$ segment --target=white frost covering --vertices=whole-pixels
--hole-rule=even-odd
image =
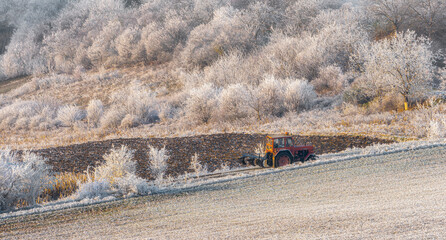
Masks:
[[[167,193],[180,190],[185,190],[199,186],[220,183],[262,175],[271,174],[280,172],[305,168],[344,161],[350,161],[361,158],[384,155],[403,152],[423,149],[427,149],[446,146],[446,138],[438,141],[415,141],[390,144],[378,144],[361,149],[357,148],[349,149],[339,153],[327,154],[321,155],[317,161],[304,163],[299,165],[290,165],[275,169],[272,168],[249,172],[245,172],[235,175],[231,175],[219,178],[213,178],[209,179],[201,178],[188,178],[182,175],[174,181],[165,181],[164,184],[157,186],[151,185],[150,189],[152,194],[161,193]],[[81,207],[93,204],[102,203],[117,200],[117,198],[112,196],[102,198],[98,197],[79,200],[65,199],[43,205],[39,205],[30,209],[11,212],[7,212],[0,214],[0,219],[4,219],[12,217],[21,216],[58,210],[76,207]],[[236,171],[231,169],[229,172]]]

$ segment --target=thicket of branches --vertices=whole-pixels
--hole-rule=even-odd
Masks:
[[[297,112],[338,103],[337,96],[343,96],[344,101],[361,105],[389,95],[401,95],[407,102],[421,101],[430,89],[441,89],[446,85],[441,74],[445,72],[440,50],[446,48],[446,3],[441,0],[375,0],[371,1],[337,0],[264,0],[260,1],[238,0],[225,1],[177,0],[48,0],[43,1],[25,0],[18,1],[7,0],[0,2],[0,29],[15,28],[11,38],[3,43],[7,47],[0,59],[0,80],[24,75],[53,74],[43,78],[37,78],[21,88],[0,98],[0,129],[50,129],[60,127],[103,128],[130,127],[172,119],[180,119],[189,124],[282,117],[288,112]],[[77,80],[75,76],[110,68],[141,64],[165,69],[163,80],[170,96],[162,98],[150,86],[137,82],[112,95],[108,104],[96,99],[90,99],[88,106],[63,105],[49,100],[17,100],[27,92]]]

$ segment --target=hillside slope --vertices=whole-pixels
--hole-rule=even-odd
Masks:
[[[348,239],[353,238],[370,239],[403,238],[401,239],[440,238],[446,234],[446,199],[444,195],[446,188],[446,146],[428,149],[411,151],[335,163],[258,176],[235,181],[198,187],[182,193],[151,196],[126,200],[120,203],[105,204],[82,211],[78,209],[6,220],[0,227],[2,230],[0,236],[5,238],[42,239],[62,238],[93,239],[149,238],[158,239],[217,239],[221,238],[242,239]]]

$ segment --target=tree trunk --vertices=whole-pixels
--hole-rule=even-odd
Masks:
[[[408,97],[406,96],[404,96],[404,110],[407,111],[408,109]]]

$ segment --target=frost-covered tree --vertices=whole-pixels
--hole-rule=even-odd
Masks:
[[[446,27],[446,3],[442,0],[375,0],[371,2],[369,9],[371,13],[376,16],[375,26],[380,26],[384,24],[380,29],[376,29],[378,38],[384,37],[390,33],[396,34],[396,32],[405,31],[409,29],[414,30],[419,34],[426,35],[431,39],[436,41],[440,46],[444,48],[446,43],[444,39]]]
[[[88,49],[87,53],[89,58],[91,59],[92,63],[98,66],[102,64],[107,67],[115,66],[118,62],[117,58],[118,54],[118,51],[113,44],[118,35],[123,31],[123,27],[120,21],[116,20],[111,20],[102,30],[100,34],[97,35],[92,44]]]
[[[239,52],[232,52],[222,57],[208,67],[204,69],[202,78],[206,82],[208,82],[220,87],[224,87],[231,84],[239,83],[240,81],[249,70],[245,69],[244,63],[244,59],[243,55]]]
[[[407,103],[426,91],[430,86],[434,73],[434,68],[435,55],[431,49],[431,41],[424,37],[418,37],[412,30],[407,32],[399,33],[394,38],[382,40],[374,43],[369,47],[363,47],[361,57],[364,61],[363,72],[369,82],[373,82],[376,87],[384,91],[389,90],[402,95],[405,100],[405,106],[407,110]]]
[[[344,89],[347,85],[347,80],[341,68],[336,66],[331,65],[320,69],[320,70],[317,78],[311,82],[314,86],[315,90],[320,94],[325,95],[334,95],[342,93]]]
[[[121,62],[127,64],[142,61],[146,58],[145,51],[144,47],[140,44],[141,36],[141,31],[135,27],[131,27],[126,29],[119,35],[115,41],[115,47],[118,53]]]
[[[312,85],[305,80],[296,80],[286,79],[286,87],[284,95],[285,101],[285,107],[290,111],[296,111],[296,112],[307,109],[311,108],[317,96]]]
[[[46,34],[51,31],[51,20],[64,8],[68,1],[64,0],[48,0],[38,1],[28,0],[14,1],[4,0],[0,5],[0,13],[4,13],[5,20],[10,24],[16,28],[16,29],[7,48],[2,64],[6,75],[10,77],[46,72],[47,71],[46,60],[46,56],[40,53],[40,49],[43,45],[43,40]]]
[[[410,0],[372,0],[370,10],[377,16],[381,18],[389,24],[391,25],[391,30],[395,33],[402,30],[402,25],[405,24],[408,18],[409,10],[409,6]]]
[[[141,34],[141,41],[145,49],[145,61],[150,62],[154,62],[163,63],[172,60],[172,56],[178,45],[184,43],[186,40],[190,30],[191,30],[187,23],[184,19],[180,17],[180,13],[175,13],[171,12],[172,16],[164,21],[158,22],[152,22],[143,28]]]
[[[37,197],[43,192],[43,188],[49,180],[48,178],[50,167],[45,163],[45,159],[35,154],[29,152],[25,152],[20,156],[10,150],[0,150],[0,210],[5,210],[13,207],[21,201],[25,200],[28,204],[32,205],[36,204]]]
[[[194,88],[190,90],[189,94],[189,98],[186,100],[184,109],[186,118],[192,122],[201,124],[203,123],[205,124],[210,122],[215,115],[218,105],[219,97],[221,90],[215,87],[211,84],[205,84],[198,88]]]
[[[229,7],[223,7],[214,12],[214,17],[209,23],[198,26],[190,33],[184,49],[181,54],[181,57],[184,65],[192,69],[196,67],[202,68],[212,63],[224,54],[229,52],[233,49],[238,49],[245,52],[251,51],[254,47],[256,40],[256,25],[254,15]]]
[[[427,35],[430,39],[438,41],[441,47],[446,48],[446,2],[443,0],[412,0],[409,6],[411,15],[411,21],[410,28],[415,30],[419,34]]]
[[[273,76],[269,75],[264,78],[263,82],[259,85],[257,90],[259,94],[262,107],[262,111],[264,114],[273,116],[280,117],[285,113],[285,109],[283,93],[285,92],[285,86],[284,81]]]
[[[312,79],[317,75],[318,69],[321,63],[324,62],[324,56],[322,48],[318,44],[318,40],[310,35],[304,35],[297,37],[288,37],[279,33],[273,36],[269,44],[265,48],[262,54],[268,61],[268,68],[269,73],[281,78],[301,78]]]
[[[247,104],[248,99],[247,94],[248,90],[246,86],[242,84],[232,84],[222,90],[220,97],[220,101],[219,106],[220,115],[219,119],[226,121],[232,121],[240,119],[245,118],[250,115],[250,110]]]
[[[267,75],[258,86],[247,86],[246,103],[250,110],[254,113],[256,118],[259,120],[266,116],[282,116],[286,110],[285,108],[283,95],[285,90],[283,80],[277,78],[271,75]]]

